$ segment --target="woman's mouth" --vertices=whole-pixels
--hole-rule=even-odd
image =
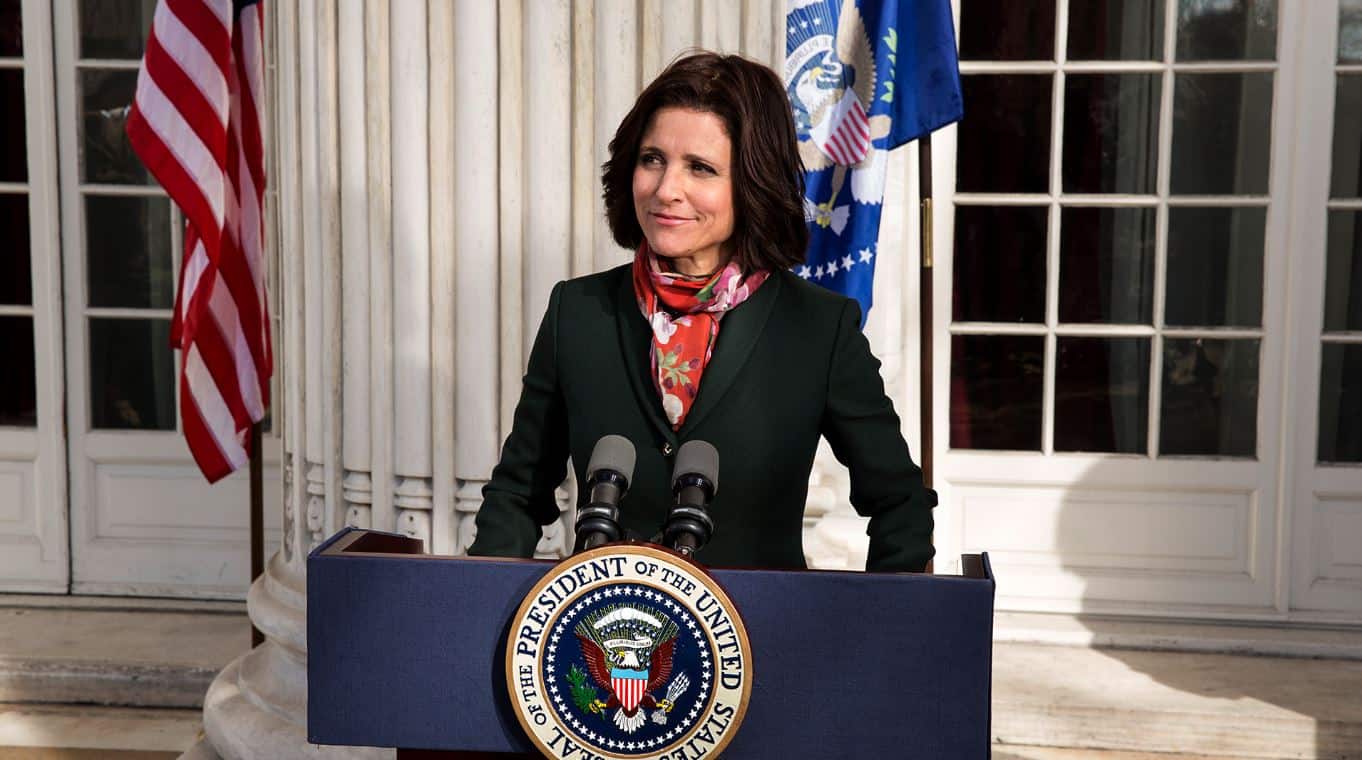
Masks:
[[[651,215],[656,223],[662,226],[671,227],[678,226],[692,220],[688,218],[656,213],[652,213]]]

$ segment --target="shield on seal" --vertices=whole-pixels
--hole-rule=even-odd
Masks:
[[[646,691],[648,680],[648,670],[637,670],[622,668],[611,669],[611,685],[621,705],[627,713],[634,713]]]

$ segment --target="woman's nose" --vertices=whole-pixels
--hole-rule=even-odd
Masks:
[[[683,182],[677,170],[668,167],[661,173],[655,193],[660,200],[669,201],[679,199],[683,193]]]

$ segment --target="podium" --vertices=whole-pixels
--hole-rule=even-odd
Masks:
[[[994,582],[987,555],[964,555],[962,576],[824,571],[710,570],[741,612],[752,648],[754,677],[746,717],[723,756],[764,760],[823,757],[967,760],[989,757],[992,623]],[[399,748],[399,758],[462,758],[539,757],[513,713],[503,671],[510,623],[527,592],[556,564],[550,561],[421,555],[421,541],[399,535],[347,528],[317,547],[308,557],[308,738],[311,743]]]

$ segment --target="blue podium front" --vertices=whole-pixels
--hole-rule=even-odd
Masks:
[[[989,757],[992,623],[994,582],[986,555],[967,555],[964,576],[724,569],[711,571],[741,612],[753,654],[753,683],[745,718],[724,752],[725,757],[775,759],[827,757],[965,760]],[[390,534],[346,528],[313,551],[308,560],[308,736],[311,743],[490,753],[535,753],[513,712],[503,670],[509,625],[524,597],[555,563],[544,561],[422,555],[420,541]]]

